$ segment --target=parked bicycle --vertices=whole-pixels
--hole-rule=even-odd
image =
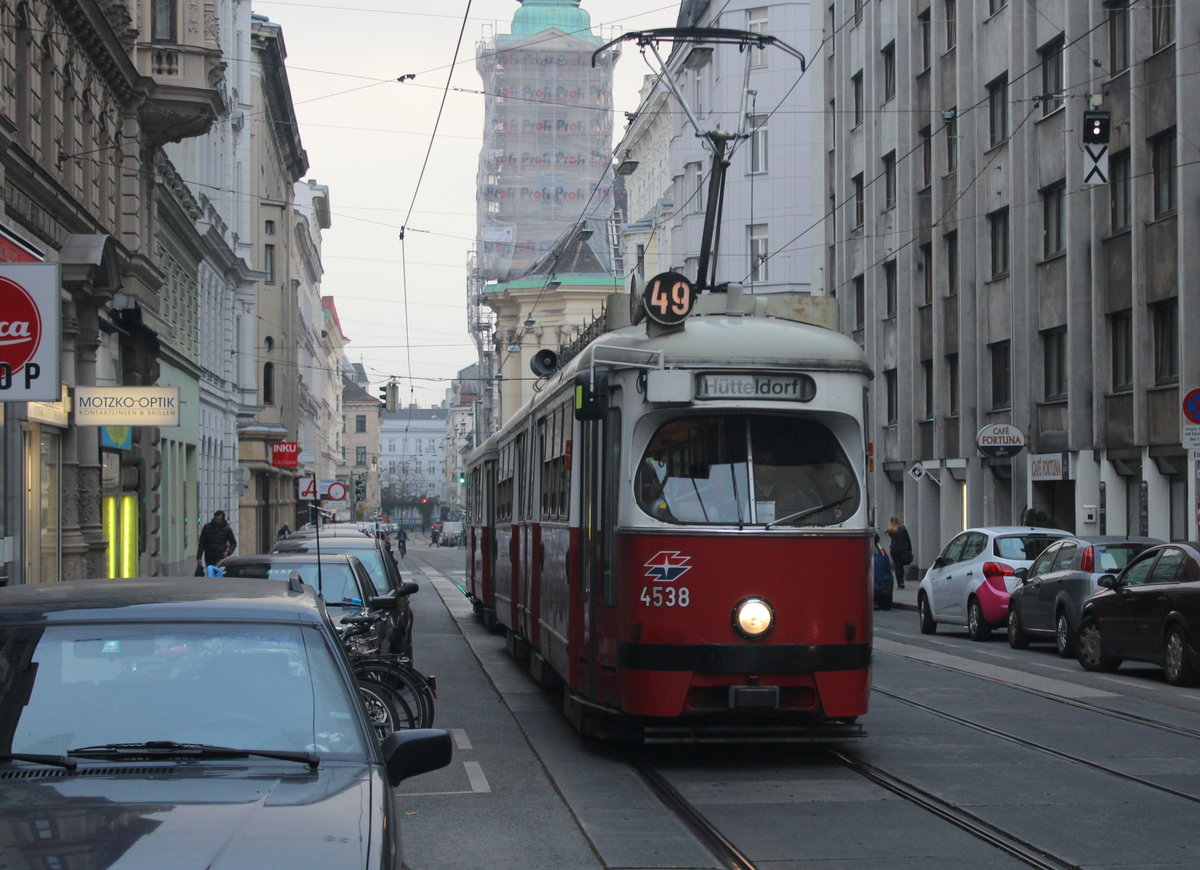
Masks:
[[[377,635],[370,629],[381,616],[365,614],[342,618],[339,633],[343,646],[350,658],[351,668],[363,694],[369,717],[381,740],[396,730],[431,727],[434,720],[434,700],[436,696],[436,677],[420,674],[404,656],[379,652]]]

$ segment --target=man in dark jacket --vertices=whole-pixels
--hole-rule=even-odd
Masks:
[[[227,522],[224,511],[219,510],[214,513],[212,521],[204,525],[200,532],[197,559],[197,565],[201,567],[205,565],[212,566],[217,564],[226,556],[232,553],[237,545],[236,539]]]

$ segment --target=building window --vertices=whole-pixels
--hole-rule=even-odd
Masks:
[[[1044,379],[1044,395],[1046,400],[1064,399],[1067,394],[1067,335],[1065,326],[1047,331],[1042,334]]]
[[[920,265],[923,275],[923,295],[922,304],[931,304],[933,299],[933,257],[932,244],[921,245],[919,250],[920,256]]]
[[[924,421],[931,422],[934,418],[935,410],[933,366],[932,360],[924,360],[921,362],[924,399],[923,407],[924,409]]]
[[[1009,210],[1005,208],[988,215],[990,238],[991,268],[990,278],[995,279],[1007,275],[1009,268]]]
[[[768,152],[767,148],[768,136],[767,122],[769,116],[765,114],[747,115],[747,127],[750,132],[750,174],[761,174],[768,172]]]
[[[854,23],[857,25],[862,23],[863,19],[863,10],[866,0],[853,0]]]
[[[1132,311],[1127,309],[1110,315],[1111,355],[1111,385],[1113,392],[1131,391],[1133,384],[1133,353],[1132,330]]]
[[[1154,218],[1162,217],[1174,211],[1175,206],[1176,144],[1175,131],[1171,130],[1154,138],[1151,143],[1152,155],[1152,171],[1154,194]]]
[[[950,354],[945,357],[946,362],[948,402],[948,416],[955,417],[959,415],[959,359],[957,354]]]
[[[894,98],[896,93],[896,73],[895,42],[893,41],[883,48],[881,52],[883,63],[884,103]]]
[[[272,362],[267,362],[263,364],[262,375],[262,399],[264,405],[269,406],[274,404],[274,366]]]
[[[945,245],[947,286],[946,293],[947,297],[958,295],[959,265],[957,231],[948,233],[944,237]]]
[[[931,29],[930,14],[928,9],[918,16],[918,21],[920,45],[920,71],[924,72],[930,68],[932,59]]]
[[[886,425],[895,425],[898,420],[898,396],[897,373],[896,369],[889,369],[884,371],[884,375],[886,395]]]
[[[276,235],[276,225],[274,220],[266,220],[264,223],[264,234],[270,236]]]
[[[945,25],[946,43],[947,50],[954,48],[957,42],[956,19],[956,0],[943,0],[943,5]]]
[[[921,189],[927,188],[931,185],[932,177],[932,148],[931,127],[924,127],[919,132],[921,156]]]
[[[1127,0],[1123,0],[1119,5],[1110,8],[1108,18],[1110,61],[1110,74],[1115,75],[1128,68],[1130,51],[1129,10]]]
[[[1044,117],[1064,105],[1065,100],[1064,87],[1064,53],[1065,37],[1060,35],[1040,50],[1042,74],[1042,111]]]
[[[367,418],[365,414],[355,416],[355,433],[367,433]]]
[[[177,20],[176,15],[176,0],[153,0],[151,28],[153,42],[166,43],[176,43]]]
[[[1153,50],[1157,51],[1174,42],[1174,17],[1177,0],[1151,0],[1151,21]]]
[[[355,462],[356,466],[365,466],[367,463],[367,446],[358,446],[355,448],[356,452],[356,460]]]
[[[988,346],[989,351],[991,374],[991,406],[993,410],[1011,407],[1010,366],[1010,342],[1002,341]]]
[[[957,120],[957,112],[956,107],[952,107],[944,113],[944,127],[946,135],[946,148],[947,174],[957,171],[958,149]]]
[[[692,212],[696,213],[705,212],[705,198],[703,192],[703,177],[702,166],[698,161],[685,165],[685,173],[688,180],[689,194],[692,205]]]
[[[885,288],[886,316],[891,317],[896,316],[898,305],[897,276],[896,261],[892,260],[882,264]]]
[[[1110,232],[1114,233],[1129,228],[1131,224],[1130,171],[1130,153],[1127,149],[1112,155],[1110,162]]]
[[[864,110],[863,101],[864,100],[862,71],[861,70],[852,77],[853,113],[853,123],[856,128],[863,123]]]
[[[275,284],[275,245],[264,245],[264,260],[263,269],[267,276],[265,280],[267,284]]]
[[[885,199],[885,209],[892,209],[897,205],[896,160],[894,150],[883,157],[883,168]]]
[[[997,13],[1007,5],[1007,0],[989,0],[989,15],[993,15]]]
[[[1007,89],[1008,81],[1006,73],[987,85],[988,94],[989,116],[990,146],[994,147],[1004,142],[1008,135],[1008,104]]]
[[[1154,367],[1155,383],[1159,385],[1177,383],[1179,379],[1178,322],[1178,298],[1173,299],[1151,305],[1154,341]]]
[[[769,256],[768,241],[768,228],[766,224],[751,224],[747,229],[750,258],[750,283],[760,283],[768,281],[768,260]]]
[[[747,30],[755,34],[764,35],[768,34],[768,10],[765,6],[747,9]],[[750,63],[752,67],[767,67],[767,50],[753,45],[750,49]]]
[[[1059,182],[1047,188],[1042,191],[1043,214],[1043,257],[1049,257],[1062,251],[1065,246],[1065,182]]]
[[[855,313],[855,330],[863,330],[865,323],[865,276],[860,274],[853,278]]]
[[[863,227],[865,220],[865,213],[864,190],[863,176],[861,173],[854,176],[852,180],[854,200],[854,229],[860,229]]]

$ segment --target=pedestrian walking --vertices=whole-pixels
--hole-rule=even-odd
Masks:
[[[403,529],[399,529],[397,533],[397,542],[401,557],[405,557],[406,553],[408,536],[407,532]]]
[[[904,589],[904,568],[913,562],[912,542],[909,533],[898,515],[891,515],[887,529],[890,539],[889,551],[898,588]]]
[[[227,521],[225,512],[219,510],[214,513],[212,520],[203,526],[200,533],[197,555],[197,574],[202,577],[204,565],[214,566],[236,549],[237,544],[235,536]]]

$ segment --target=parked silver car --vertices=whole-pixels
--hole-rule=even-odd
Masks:
[[[1025,649],[1032,640],[1053,640],[1059,656],[1070,657],[1075,655],[1082,603],[1098,589],[1097,581],[1103,574],[1117,574],[1137,555],[1162,541],[1152,538],[1108,536],[1080,536],[1066,538],[1051,545],[1026,569],[1017,569],[1021,582],[1010,594],[1008,622],[1008,640],[1013,649]]]

